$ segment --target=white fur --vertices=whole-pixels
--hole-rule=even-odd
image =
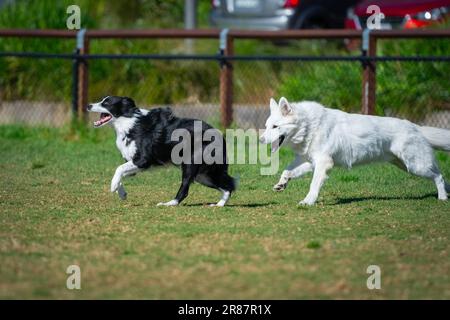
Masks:
[[[134,165],[132,161],[129,161],[117,167],[117,168],[111,182],[111,192],[118,192],[119,197],[123,200],[127,199],[126,198],[126,192],[121,182],[121,178],[128,176],[137,172],[140,170],[136,165]]]
[[[179,204],[177,200],[176,199],[172,199],[174,200],[171,200],[167,202],[161,202],[156,205],[158,206],[177,206]]]
[[[219,201],[219,202],[215,204],[211,204],[212,207],[224,207],[228,200],[229,200],[231,193],[228,191],[220,189],[223,193],[222,197]]]
[[[103,107],[102,108],[102,103],[110,96],[107,96],[99,102],[91,104],[92,107],[91,107],[90,111],[93,112],[100,112],[109,113],[109,111]]]
[[[117,119],[113,119],[112,124],[116,132],[116,145],[121,153],[123,158],[128,161],[131,161],[135,154],[137,149],[134,141],[129,142],[126,136],[129,132],[131,128],[135,125],[136,118],[131,118],[121,117]]]
[[[418,127],[421,132],[429,142],[434,148],[439,149],[446,151],[450,151],[450,131],[438,128],[431,127],[427,127],[423,126],[425,127]]]
[[[135,118],[129,118],[121,117],[119,118],[114,118],[111,122],[116,132],[116,145],[120,152],[122,156],[127,162],[118,167],[114,176],[111,183],[111,192],[117,192],[120,199],[125,200],[127,196],[127,194],[121,182],[122,178],[130,175],[135,173],[139,171],[138,167],[133,164],[132,160],[137,150],[136,146],[135,141],[128,141],[126,136],[131,128],[133,127],[136,120]]]
[[[107,122],[113,126],[116,132],[116,145],[121,153],[123,158],[127,161],[131,161],[134,156],[136,152],[136,146],[134,141],[128,141],[126,137],[130,130],[135,125],[136,119],[135,117],[130,118],[124,117],[120,117],[118,118],[112,117],[111,121]],[[108,110],[102,106],[102,102],[109,97],[105,97],[103,100],[97,103],[91,104],[90,112],[105,113],[110,114]],[[140,109],[142,115],[146,115],[149,111],[145,109]]]
[[[442,129],[418,126],[408,121],[395,118],[351,114],[338,110],[326,108],[315,102],[290,103],[283,97],[278,104],[271,98],[270,109],[271,113],[266,123],[266,129],[260,139],[262,143],[270,143],[275,144],[281,136],[285,136],[283,144],[290,146],[298,156],[283,172],[278,183],[274,186],[274,190],[279,191],[284,190],[289,180],[293,178],[297,178],[309,172],[314,171],[309,193],[300,204],[312,205],[316,202],[321,188],[327,177],[327,172],[335,165],[351,168],[352,166],[377,161],[388,161],[413,174],[434,180],[438,191],[438,199],[447,200],[446,185],[434,158],[433,147],[445,150],[450,150],[450,131]]]

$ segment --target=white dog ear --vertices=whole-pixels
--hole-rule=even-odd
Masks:
[[[285,116],[291,113],[292,112],[292,108],[288,101],[285,97],[282,97],[279,102],[279,107],[283,116]]]
[[[276,111],[278,107],[278,105],[276,101],[276,99],[275,101],[272,97],[270,100],[270,112],[272,113]]]

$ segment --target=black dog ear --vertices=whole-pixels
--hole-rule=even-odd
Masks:
[[[122,100],[122,105],[125,107],[132,108],[136,108],[136,106],[134,100],[128,97],[123,97]]]
[[[134,100],[128,97],[123,97],[121,102],[122,104],[122,114],[125,116],[129,116],[131,117],[136,110],[137,109],[135,104]]]

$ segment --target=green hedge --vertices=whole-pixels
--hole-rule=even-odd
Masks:
[[[268,96],[285,96],[292,100],[315,100],[330,106],[352,111],[359,111],[361,100],[361,67],[359,62],[306,62],[300,63],[263,62],[259,63],[235,63],[235,101],[265,101]],[[142,103],[179,103],[189,101],[217,101],[219,94],[219,68],[217,62],[184,61],[180,62],[129,60],[90,60],[90,98],[94,99],[107,94],[129,94]],[[398,114],[414,114],[420,116],[432,110],[450,106],[449,87],[450,63],[432,63],[386,62],[377,64],[377,113],[384,114],[389,109]],[[67,60],[0,58],[0,98],[5,100],[24,99],[45,99],[49,101],[70,101],[71,79],[71,62]],[[130,0],[126,2],[78,0],[74,3],[81,7],[82,27],[91,28],[177,28],[183,26],[183,1],[169,0],[154,1]],[[21,0],[0,9],[0,28],[43,28],[64,29],[67,17],[66,8],[75,2],[71,0],[54,1],[50,0]],[[349,55],[341,42],[309,41],[291,42],[289,46],[267,42],[238,40],[236,44],[236,54],[290,54]],[[186,53],[183,40],[122,40],[95,40],[91,42],[91,53]],[[378,55],[450,55],[450,44],[448,40],[434,40],[379,41]],[[74,40],[2,38],[0,42],[0,51],[18,51],[68,53],[73,52],[75,44]],[[194,47],[195,52],[211,54],[217,52],[217,40],[195,42]],[[208,26],[209,1],[199,1],[199,19],[201,28]]]
[[[405,116],[414,119],[419,119],[432,110],[446,109],[450,108],[450,62],[407,62],[391,61],[391,62],[377,62],[377,113],[381,115],[390,114]],[[327,105],[350,111],[359,111],[361,103],[362,81],[361,65],[357,62],[337,62],[314,63],[306,62],[281,80],[277,92],[293,100],[315,100]],[[378,55],[395,56],[444,56],[450,54],[450,41],[446,39],[424,39],[422,40],[380,40],[378,47]]]

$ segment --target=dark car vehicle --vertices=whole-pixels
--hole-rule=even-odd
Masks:
[[[212,0],[211,25],[221,28],[252,29],[278,30],[283,29],[300,29],[323,28],[344,28],[346,15],[348,8],[356,4],[359,0]]]
[[[348,10],[347,18],[345,24],[347,29],[365,29],[368,17],[367,10],[368,6],[377,4],[384,15],[384,19],[382,19],[380,27],[383,29],[407,29],[425,27],[434,24],[440,23],[448,19],[450,11],[450,0],[363,0],[354,7]]]

